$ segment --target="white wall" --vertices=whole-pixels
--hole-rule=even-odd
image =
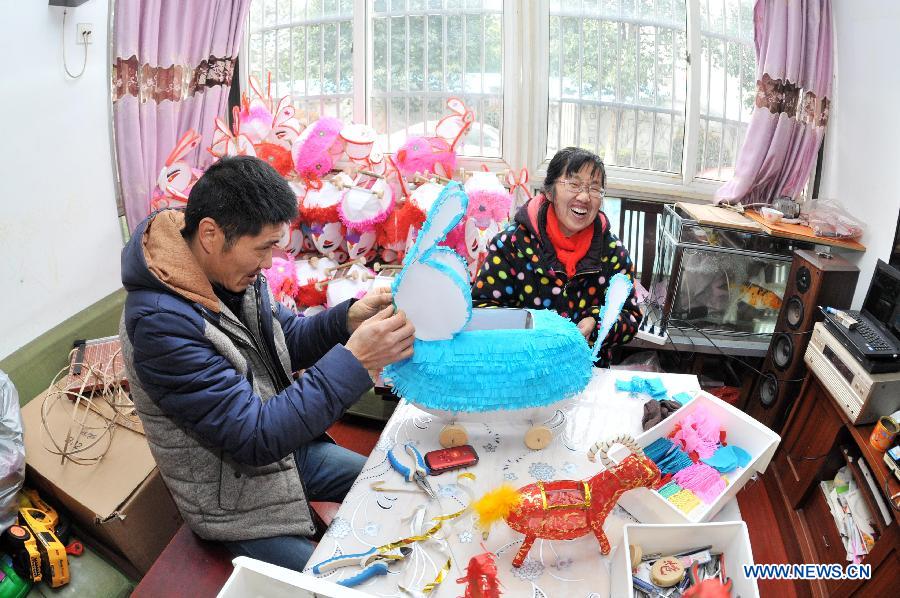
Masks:
[[[852,253],[847,256],[858,265],[861,271],[853,305],[857,309],[864,298],[877,259],[889,260],[900,209],[900,113],[900,68],[896,65],[900,52],[900,3],[895,0],[832,0],[836,41],[836,78],[833,108],[827,134],[820,197],[837,198],[868,226],[861,242],[868,248],[864,254]]]
[[[81,79],[69,79],[62,68],[62,9],[48,6],[47,0],[0,0],[0,12],[6,27],[0,40],[0,115],[4,139],[0,146],[0,303],[0,359],[121,286],[119,260],[122,241],[116,210],[109,133],[107,45],[108,0],[90,0],[81,7],[69,10],[66,33],[68,62],[74,73],[81,69],[84,48],[74,44],[76,22],[92,22],[94,42],[88,48],[88,66]]]

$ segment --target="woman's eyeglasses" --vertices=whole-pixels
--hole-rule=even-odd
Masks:
[[[602,199],[604,195],[604,190],[601,186],[593,184],[570,180],[560,179],[559,181],[564,187],[569,192],[576,195],[587,191],[588,196],[593,199]]]

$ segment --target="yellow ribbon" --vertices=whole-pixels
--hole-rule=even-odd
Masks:
[[[405,546],[430,539],[442,528],[444,522],[452,520],[466,513],[471,508],[471,499],[470,504],[458,511],[447,515],[434,516],[431,520],[435,522],[430,529],[420,535],[412,536],[378,547],[378,552],[387,552]],[[446,579],[451,567],[451,560],[449,556],[434,580],[423,587],[422,592],[428,594],[436,588]],[[467,480],[472,481],[476,479],[475,475],[469,472],[458,474],[457,481]],[[402,591],[410,592],[405,587],[399,586]]]

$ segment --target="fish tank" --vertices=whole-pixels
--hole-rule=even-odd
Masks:
[[[665,205],[659,225],[655,263],[647,298],[644,303],[645,318],[656,327],[666,330],[674,328],[687,334],[718,336],[770,336],[774,331],[789,275],[794,250],[813,247],[811,243],[771,236],[761,232],[753,232],[698,223],[677,205]]]

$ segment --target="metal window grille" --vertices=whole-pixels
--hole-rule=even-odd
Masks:
[[[248,50],[248,71],[265,86],[270,73],[272,84],[271,95],[275,98],[290,94],[301,115],[327,115],[351,121],[353,115],[353,70],[352,66],[353,16],[353,0],[253,0],[250,6]]]
[[[687,78],[686,51],[686,13],[685,0],[552,0],[550,4],[549,107],[547,157],[551,157],[559,148],[574,145],[593,149],[609,164],[680,174],[684,141]]]
[[[381,146],[387,151],[395,151],[409,135],[433,134],[435,122],[447,114],[446,99],[459,96],[476,114],[476,121],[456,150],[466,156],[500,157],[502,148],[503,62],[502,0],[375,0],[367,7],[369,16],[368,97],[369,121],[382,135]],[[265,85],[270,73],[274,98],[290,93],[297,107],[310,115],[325,114],[348,120],[364,118],[353,113],[354,78],[353,61],[353,0],[253,0],[250,8],[247,64],[250,72]]]
[[[700,15],[701,53],[700,124],[696,169],[696,177],[717,180],[727,180],[731,178],[739,149],[743,141],[754,105],[756,91],[755,72],[755,57],[753,43],[753,0],[699,0]]]
[[[594,149],[610,165],[681,174],[684,153],[688,71],[687,54],[687,4],[694,1],[699,11],[701,48],[699,125],[695,177],[722,181],[731,177],[738,150],[745,135],[755,95],[755,60],[753,46],[753,0],[551,0],[550,9],[549,104],[547,158],[568,144]]]
[[[375,0],[371,17],[372,52],[370,66],[369,104],[372,124],[382,135],[382,146],[388,151],[396,151],[408,136],[433,134],[436,121],[447,115],[446,102],[449,97],[458,97],[475,112],[476,120],[457,148],[459,154],[469,156],[500,157],[502,147],[503,59],[502,0]]]

